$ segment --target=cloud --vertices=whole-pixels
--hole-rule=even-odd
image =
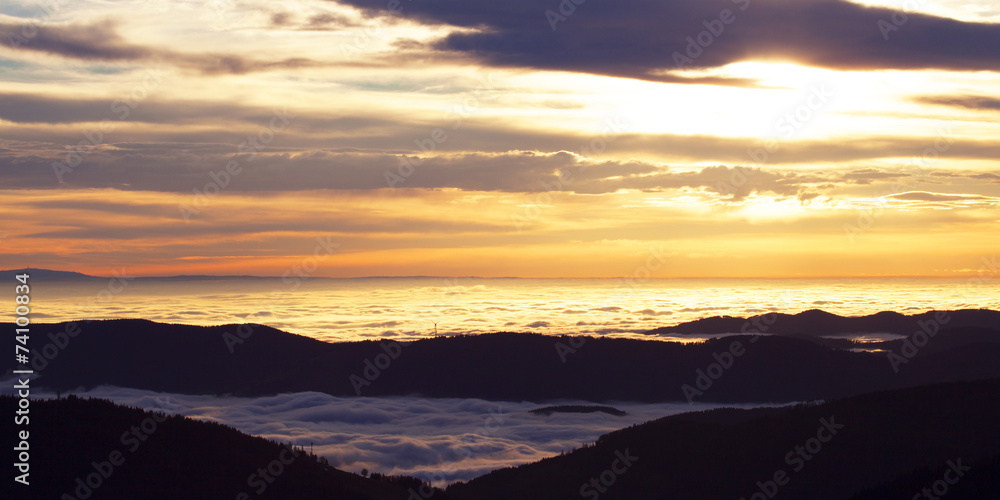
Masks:
[[[705,403],[613,404],[630,414],[619,418],[604,413],[535,415],[528,412],[551,402],[498,402],[475,399],[372,398],[338,398],[320,393],[296,393],[257,398],[240,398],[170,394],[103,386],[76,395],[106,398],[124,404],[226,424],[248,433],[298,445],[312,446],[317,454],[327,457],[334,466],[355,473],[364,469],[391,474],[406,474],[442,482],[467,480],[495,469],[532,462],[593,441],[602,434],[634,424],[677,413],[703,410],[719,406]],[[53,394],[41,393],[38,397],[53,397]],[[569,404],[586,402],[556,402]]]
[[[936,177],[955,178],[963,178],[995,181],[1000,180],[1000,173],[984,172],[975,173],[965,172],[941,171],[935,171],[928,174]]]
[[[958,95],[956,96],[924,96],[913,99],[916,103],[957,107],[981,111],[993,111],[1000,110],[1000,99],[993,97],[969,95]]]
[[[909,191],[911,192],[900,193],[887,196],[889,198],[906,201],[938,201],[942,202],[963,201],[979,202],[986,201],[996,202],[998,198],[978,195],[958,194],[945,194],[920,191]]]
[[[840,178],[844,181],[859,184],[870,184],[874,181],[881,180],[906,178],[912,176],[908,172],[896,171],[891,172],[874,169],[857,169],[849,172],[845,172]]]
[[[43,201],[27,201],[24,205],[42,209],[63,209],[76,212],[87,211],[108,214],[129,214],[153,217],[174,217],[177,212],[177,206],[159,203],[130,203],[115,201],[85,200],[73,199],[51,199]]]
[[[0,92],[0,119],[21,124],[51,124],[94,123],[106,119],[114,121],[125,120],[129,122],[181,125],[203,125],[210,122],[221,123],[243,122],[259,126],[268,124],[278,110],[221,102],[189,101],[180,100],[160,101],[154,98],[146,99],[123,119],[114,104],[121,102],[110,99],[67,98],[33,94]],[[356,130],[389,123],[374,117],[300,117],[288,112],[288,119],[294,119],[300,125],[332,131],[343,130]],[[173,144],[124,144],[125,148],[155,148],[177,147]],[[212,145],[201,143],[198,147],[206,147]]]
[[[227,74],[243,74],[261,71],[315,67],[325,65],[316,61],[300,57],[275,60],[255,60],[237,54],[204,52],[198,53],[186,53],[134,44],[124,39],[117,31],[118,24],[115,20],[107,19],[88,23],[38,23],[35,36],[18,45],[14,50],[19,51],[24,50],[73,59],[98,62],[123,62],[150,65],[167,64],[208,75]],[[0,33],[20,33],[23,22],[0,21]]]
[[[695,38],[704,31],[705,47],[692,47],[685,68],[711,68],[747,60],[792,60],[808,65],[839,69],[897,69],[1000,70],[1000,59],[993,48],[1000,45],[1000,25],[964,22],[911,12],[902,26],[891,25],[894,9],[867,7],[843,0],[760,0],[647,2],[638,0],[581,3],[523,0],[500,2],[453,0],[404,1],[402,15],[428,23],[442,23],[466,29],[451,33],[433,46],[438,49],[458,52],[497,66],[563,70],[663,81],[677,81],[670,71],[679,67],[674,53],[687,55],[688,37]],[[377,13],[385,13],[385,0],[345,0],[349,4]],[[888,41],[879,25],[880,20],[899,30],[888,31]],[[717,33],[709,37],[707,24],[712,24]],[[723,25],[720,18],[732,21]]]
[[[652,309],[645,309],[637,312],[637,314],[648,316],[653,316],[670,315],[675,314],[671,311],[656,311]]]
[[[653,191],[680,188],[704,189],[740,200],[753,193],[771,193],[790,196],[799,194],[803,185],[818,180],[801,174],[757,169],[736,169],[720,165],[695,171],[676,171],[657,163],[638,161],[597,161],[566,152],[509,151],[501,153],[470,153],[440,154],[424,158],[399,154],[307,151],[303,152],[260,152],[251,159],[244,155],[238,156],[240,170],[225,187],[234,192],[325,190],[371,190],[396,186],[425,189],[456,188],[461,190],[533,193],[553,190],[582,194],[612,193],[624,189]],[[112,144],[88,153],[84,162],[63,176],[63,187],[91,187],[189,193],[211,182],[233,156],[231,151],[189,150],[182,146],[176,151]],[[63,159],[57,156],[47,159],[32,155],[27,157],[0,156],[0,178],[8,179],[7,185],[18,187],[53,187],[58,182],[50,163]],[[408,177],[400,177],[401,165],[409,165]]]
[[[300,29],[321,31],[339,29],[349,27],[358,26],[358,23],[344,15],[326,12],[312,15],[308,20],[308,23]]]

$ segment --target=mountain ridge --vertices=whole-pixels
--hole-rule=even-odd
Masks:
[[[466,397],[508,401],[546,401],[563,399],[598,402],[625,401],[649,402],[696,401],[732,403],[785,402],[836,398],[867,391],[907,387],[934,382],[1000,377],[1000,330],[975,327],[945,328],[912,352],[906,351],[909,339],[860,344],[847,341],[781,336],[736,336],[686,344],[653,340],[555,336],[507,332],[470,336],[437,337],[402,343],[390,340],[330,343],[260,325],[226,325],[211,327],[158,323],[145,320],[105,320],[99,321],[32,325],[31,365],[38,375],[37,385],[63,391],[105,385],[190,394],[227,394],[253,396],[290,392],[318,391],[337,396],[383,396],[420,394],[426,397]],[[0,372],[16,369],[13,358],[1,358]],[[888,353],[910,355],[894,362]],[[854,352],[860,349],[883,349],[879,352]]]
[[[926,328],[984,327],[989,328],[1000,328],[1000,311],[985,309],[935,310],[910,315],[906,315],[893,311],[884,311],[862,316],[842,316],[818,309],[810,309],[796,314],[772,313],[746,317],[726,316],[714,316],[649,330],[646,335],[701,335],[743,333],[759,333],[779,335],[803,334],[816,337],[826,335],[868,333],[886,333],[909,335]]]
[[[994,424],[1000,415],[1000,379],[973,382],[947,383],[867,393],[817,404],[802,404],[791,407],[756,409],[717,409],[669,416],[605,434],[594,443],[565,454],[522,466],[500,469],[467,482],[453,484],[445,491],[459,500],[496,500],[514,497],[526,500],[556,500],[576,498],[626,499],[781,498],[840,499],[867,498],[909,499],[939,478],[929,474],[911,476],[924,469],[938,471],[957,460],[964,467],[973,464],[969,477],[950,486],[949,498],[995,498],[1000,491],[1000,475],[994,474],[1000,454],[1000,429]]]

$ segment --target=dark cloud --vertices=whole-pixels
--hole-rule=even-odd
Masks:
[[[963,95],[959,96],[924,96],[914,99],[914,101],[923,104],[928,104],[958,107],[969,109],[991,111],[996,110],[1000,110],[1000,99],[992,97],[969,95]]]
[[[518,0],[504,2],[453,0],[422,0],[418,2],[402,2],[401,16],[430,23],[442,23],[465,28],[436,43],[436,48],[467,54],[498,66],[576,71],[653,80],[675,81],[676,76],[663,71],[678,68],[674,53],[685,54],[689,37],[697,38],[702,32],[706,47],[692,48],[685,68],[710,68],[745,60],[791,60],[814,66],[842,69],[901,69],[1000,70],[1000,25],[964,22],[909,12],[904,23],[898,26],[891,21],[901,13],[890,9],[866,7],[843,0],[757,0],[648,2],[639,0],[608,2],[593,0],[586,2]],[[350,4],[377,13],[385,13],[386,0],[345,0]],[[887,22],[891,28],[880,28],[879,21]],[[708,22],[718,34],[710,36]]]
[[[643,309],[645,310],[638,311],[637,315],[638,314],[646,316],[655,316],[670,315],[675,314],[671,311],[656,311],[652,309]]]
[[[85,211],[103,213],[138,215],[154,217],[176,217],[178,209],[175,205],[143,203],[129,203],[109,201],[62,199],[41,201],[25,201],[25,205],[41,209],[64,209],[76,212]]]
[[[681,188],[705,189],[740,200],[753,193],[799,194],[804,185],[831,179],[756,168],[732,168],[720,165],[693,171],[674,171],[662,165],[640,161],[595,161],[568,152],[544,153],[529,151],[445,154],[427,157],[378,153],[342,153],[321,151],[258,153],[253,155],[191,154],[181,150],[160,154],[143,150],[131,151],[113,145],[88,154],[85,161],[64,174],[62,188],[107,188],[188,193],[218,187],[237,192],[265,192],[325,189],[340,190],[368,190],[395,187],[428,189],[455,188],[470,191],[494,191],[527,193],[555,191],[583,194],[603,194],[625,189],[652,191]],[[53,187],[59,184],[50,160],[34,157],[0,157],[0,176],[11,187]],[[224,171],[228,161],[236,161],[239,169],[233,176]]]
[[[270,22],[272,26],[281,27],[289,24],[292,20],[292,14],[288,12],[281,11],[272,13],[270,17]]]
[[[842,180],[858,184],[871,184],[873,181],[889,179],[897,179],[905,177],[910,177],[910,174],[898,171],[894,172],[889,172],[873,169],[859,169],[848,172],[845,172],[841,177]]]
[[[209,75],[218,74],[242,74],[260,71],[314,67],[324,64],[305,58],[289,58],[271,61],[250,59],[241,55],[221,53],[185,53],[133,44],[121,37],[117,32],[117,24],[112,19],[86,24],[38,24],[36,36],[18,45],[16,49],[44,53],[68,58],[102,62],[123,62],[153,65],[167,64]],[[21,26],[17,24],[0,22],[0,33],[20,32]]]
[[[936,177],[955,178],[964,178],[982,180],[989,180],[995,182],[1000,181],[1000,173],[982,172],[977,173],[967,172],[937,171],[935,171],[928,174]]]
[[[324,12],[313,14],[304,20],[300,20],[293,13],[285,11],[276,11],[271,13],[268,21],[271,28],[290,29],[304,31],[334,31],[349,27],[361,26],[358,22],[343,15],[331,12]]]
[[[991,197],[978,195],[958,194],[946,194],[918,191],[909,191],[911,192],[900,193],[887,196],[893,199],[907,201],[953,202],[956,201],[967,201],[974,202],[995,201],[998,199]]]
[[[340,28],[358,26],[358,23],[342,15],[331,13],[320,13],[310,17],[307,24],[300,29],[309,30],[319,30],[317,31],[340,29]]]
[[[234,103],[178,100],[162,101],[152,97],[142,101],[129,111],[126,118],[122,119],[124,105],[114,96],[106,99],[80,98],[72,99],[33,94],[0,92],[0,119],[22,124],[31,123],[63,124],[68,123],[95,123],[103,120],[182,125],[196,125],[246,123],[248,131],[256,131],[263,126],[275,125],[283,128],[285,121],[295,120],[296,126],[329,133],[338,131],[356,133],[368,131],[378,127],[380,131],[399,123],[388,118],[351,116],[299,116],[285,109],[267,109]],[[128,148],[162,148],[176,146],[161,144],[123,144]],[[276,114],[285,120],[278,122],[271,122]],[[202,142],[201,147],[208,146]]]

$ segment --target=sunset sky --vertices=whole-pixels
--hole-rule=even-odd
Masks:
[[[660,277],[773,277],[906,275],[969,276],[1000,248],[1000,12],[997,1],[690,0],[668,1],[550,0],[406,0],[12,1],[0,3],[0,260],[2,268],[39,267],[106,275],[123,268],[136,275],[209,274],[278,275],[322,252],[316,276],[408,275],[561,277],[650,275]],[[338,244],[331,256],[319,241]]]

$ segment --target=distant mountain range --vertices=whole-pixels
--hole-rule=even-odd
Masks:
[[[5,282],[12,281],[16,275],[29,274],[32,280],[51,282],[75,282],[98,281],[110,279],[110,277],[99,277],[76,272],[29,268],[9,270],[0,270],[0,279]],[[129,279],[156,280],[196,281],[203,280],[248,279],[263,279],[262,277],[252,276],[225,276],[203,275],[177,275],[179,276],[155,277],[134,277]]]
[[[5,283],[14,281],[17,275],[27,274],[30,276],[29,280],[38,280],[58,282],[75,281],[96,281],[106,279],[75,272],[28,268],[23,269],[5,270],[0,270],[0,280]]]
[[[15,275],[29,273],[33,278],[53,282],[92,281],[109,279],[111,277],[99,277],[75,272],[33,268],[21,268],[23,269],[0,270],[0,280],[13,280]],[[254,279],[280,279],[280,276],[232,275],[175,275],[173,276],[154,276],[136,277],[132,279],[149,280],[200,281],[207,280]],[[352,279],[356,280],[377,279],[412,279],[439,278],[439,276],[366,276],[351,278],[334,278],[314,277],[310,279]],[[453,277],[459,279],[476,279],[480,277],[470,276]],[[498,279],[521,279],[516,277],[503,277]]]
[[[838,398],[871,391],[917,386],[930,383],[1000,377],[1000,332],[993,328],[975,327],[943,328],[932,337],[859,344],[843,339],[817,339],[814,335],[728,337],[690,344],[656,341],[511,333],[432,338],[410,342],[376,341],[329,343],[259,325],[229,325],[210,327],[164,324],[141,320],[109,320],[34,326],[31,363],[40,376],[35,385],[64,390],[106,384],[159,391],[193,394],[269,395],[285,392],[318,391],[337,396],[412,395],[519,401],[579,400],[599,402],[636,401],[787,402]],[[15,369],[13,356],[0,358],[0,372]],[[965,315],[963,311],[950,312],[956,319]],[[883,350],[879,352],[860,352],[856,349]]]
[[[889,333],[907,335],[926,329],[935,329],[969,327],[1000,328],[1000,312],[986,309],[970,309],[955,311],[932,311],[911,315],[904,315],[896,312],[886,311],[860,317],[845,317],[814,309],[795,314],[774,313],[747,317],[718,316],[701,319],[649,331],[649,335],[669,335],[673,336],[695,334],[758,333],[785,335],[823,336],[858,333]]]

